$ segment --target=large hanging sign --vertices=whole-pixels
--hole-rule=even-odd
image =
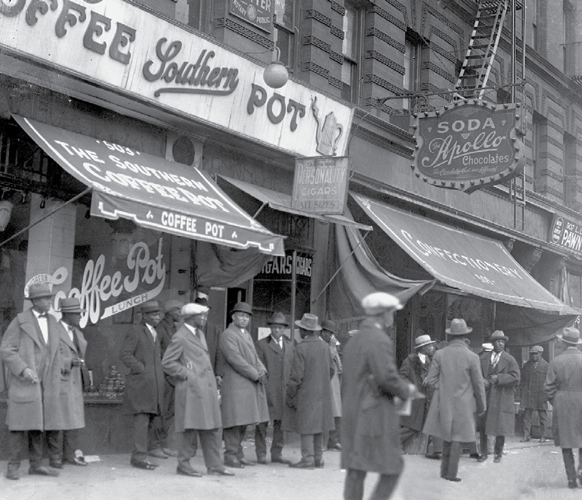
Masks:
[[[260,273],[255,276],[254,280],[281,281],[289,281],[292,279],[293,267],[293,260],[294,250],[286,250],[285,255],[275,257],[264,264]],[[304,282],[310,282],[312,274],[313,257],[309,254],[301,252],[295,252],[295,266],[296,280]]]
[[[520,114],[515,112],[520,104],[493,105],[483,101],[474,100],[456,103],[443,111],[427,112],[417,115],[414,127],[417,146],[413,156],[412,168],[418,178],[437,187],[461,190],[470,193],[485,186],[505,181],[518,174],[523,168],[525,162],[523,146],[520,133]]]
[[[554,214],[552,223],[549,234],[548,241],[551,243],[580,255],[582,254],[582,226],[572,220],[566,219],[560,215]]]
[[[272,24],[273,18],[272,14],[273,10],[273,0],[231,0],[230,5],[230,12],[238,17],[263,30],[270,33],[272,30]]]

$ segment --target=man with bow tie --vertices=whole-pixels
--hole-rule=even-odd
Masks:
[[[65,298],[60,301],[60,310],[62,317],[59,323],[60,345],[62,360],[61,393],[62,416],[63,420],[62,445],[63,454],[62,463],[79,466],[87,466],[83,456],[78,457],[74,454],[79,448],[79,430],[85,427],[83,392],[83,382],[88,383],[88,372],[84,365],[84,361],[87,343],[79,327],[81,316],[84,311],[80,306],[79,298]],[[55,463],[51,465],[61,468],[62,464]]]
[[[178,459],[177,474],[199,478],[202,474],[191,466],[190,459],[195,456],[197,449],[197,439],[200,441],[208,474],[227,476],[235,475],[222,465],[220,455],[222,428],[222,423],[217,386],[207,344],[203,330],[209,308],[195,303],[188,303],[181,308],[181,316],[184,323],[174,335],[164,355],[162,363],[166,374],[176,380],[175,393],[175,426],[178,449]]]
[[[515,418],[514,401],[516,388],[520,382],[520,370],[516,359],[505,351],[505,345],[508,340],[503,331],[497,330],[491,336],[489,341],[493,346],[493,352],[486,352],[480,356],[480,363],[486,392],[487,410],[479,419],[478,426],[480,437],[480,454],[478,461],[483,462],[488,458],[487,436],[495,436],[494,455],[494,462],[499,463],[502,459],[505,437],[514,435]]]
[[[56,318],[48,313],[52,305],[53,291],[50,283],[34,283],[29,286],[26,298],[32,302],[32,308],[18,314],[4,333],[0,347],[0,351],[4,364],[8,371],[8,403],[7,424],[10,432],[8,441],[10,452],[6,477],[13,480],[19,480],[18,471],[23,455],[27,449],[30,464],[29,474],[48,476],[59,476],[58,471],[42,465],[43,451],[43,438],[47,441],[49,460],[54,463],[60,461],[59,437],[62,426],[60,402],[61,357],[59,349],[59,332]]]
[[[283,432],[281,428],[282,420],[291,418],[293,413],[285,403],[285,396],[286,384],[289,378],[293,356],[293,343],[287,336],[283,334],[285,327],[289,326],[284,314],[280,312],[275,312],[267,323],[271,331],[270,335],[256,342],[255,346],[258,356],[267,369],[267,377],[266,388],[269,417],[273,424],[273,438],[270,450],[272,463],[288,464],[291,462],[282,456],[284,441]],[[266,464],[267,447],[266,442],[268,422],[258,423],[255,429],[255,446],[258,464]]]

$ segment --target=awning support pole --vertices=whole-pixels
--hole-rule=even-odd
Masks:
[[[296,291],[297,285],[296,270],[296,266],[297,252],[294,248],[292,256],[292,269],[291,292],[291,340],[294,341],[295,339],[295,326],[296,304]]]
[[[339,267],[334,274],[326,284],[318,295],[311,303],[314,304],[321,296],[327,288],[335,278],[345,264],[352,256],[358,248],[363,242],[366,237],[370,234],[370,231],[367,231],[352,251],[344,261]]]
[[[92,188],[89,187],[82,192],[71,199],[67,201],[57,208],[33,223],[29,225],[9,238],[0,243],[0,247],[4,246],[4,245],[27,231],[44,220],[50,217],[63,208],[68,205],[74,202],[85,195],[91,192]]]
[[[264,202],[255,213],[252,217],[253,219],[257,219],[256,218],[264,208],[267,204],[267,202]]]

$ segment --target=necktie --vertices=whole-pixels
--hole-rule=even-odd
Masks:
[[[73,343],[75,338],[74,334],[74,330],[73,327],[69,325],[68,328],[69,337]]]
[[[495,353],[492,363],[492,367],[495,367],[499,360],[500,356],[501,353],[497,353],[496,355]]]

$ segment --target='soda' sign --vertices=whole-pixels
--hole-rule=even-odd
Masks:
[[[470,102],[458,103],[442,112],[423,113],[416,117],[415,134],[417,145],[413,158],[412,168],[416,176],[435,186],[471,192],[482,187],[504,181],[519,173],[524,164],[523,149],[517,124],[520,119],[517,109],[520,104],[494,105],[475,100]]]

